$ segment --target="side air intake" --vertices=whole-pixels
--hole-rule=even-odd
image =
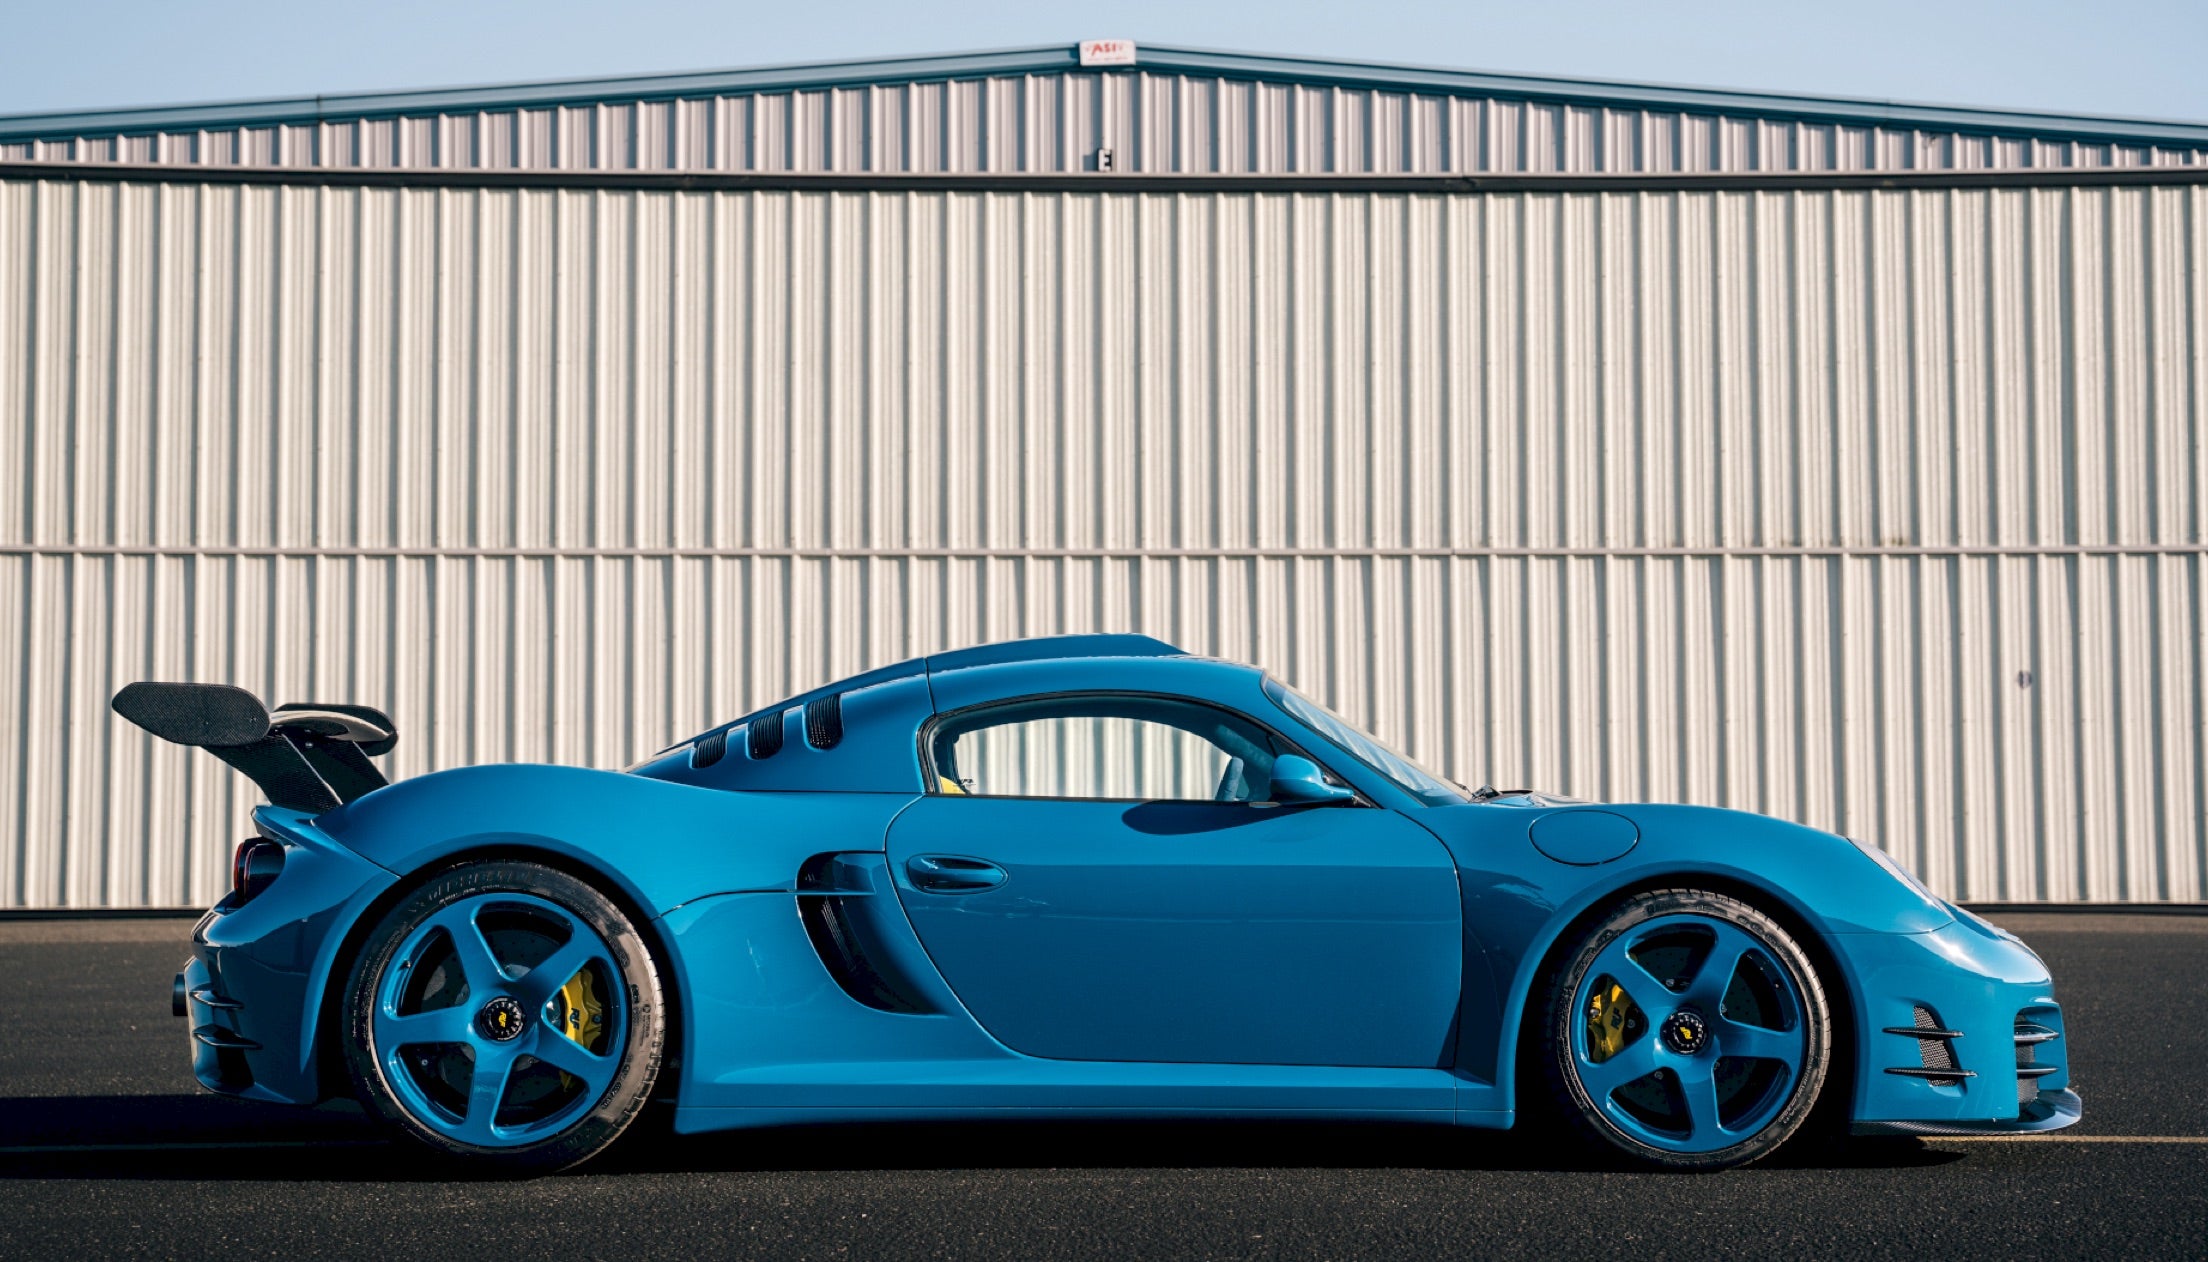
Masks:
[[[880,856],[859,856],[861,872],[856,883],[839,880],[838,854],[819,854],[800,867],[796,886],[798,915],[813,947],[836,985],[858,1003],[881,1011],[910,1014],[934,1011],[907,976],[893,965],[894,955],[875,928],[874,918],[884,912],[878,900],[889,900],[887,914],[897,916],[893,895],[871,891],[887,878],[879,873]],[[862,870],[867,862],[878,866],[871,878]]]

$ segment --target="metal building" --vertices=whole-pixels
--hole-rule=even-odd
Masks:
[[[834,675],[951,645],[1060,631],[1137,630],[1266,666],[1466,781],[1738,805],[1876,839],[1945,893],[1979,900],[2197,900],[2208,896],[2208,126],[1537,79],[1143,47],[1134,66],[1082,67],[1071,48],[681,76],[0,119],[0,662],[0,906],[179,906],[212,901],[253,790],[217,763],[127,729],[105,707],[134,678],[232,680],[277,700],[367,701],[400,718],[399,774],[499,758],[621,765],[688,732]]]

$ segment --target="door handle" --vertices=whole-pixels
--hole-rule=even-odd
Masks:
[[[1003,868],[983,860],[945,855],[918,855],[909,860],[906,865],[908,876],[915,888],[929,892],[948,893],[976,892],[1002,886],[1009,876]]]

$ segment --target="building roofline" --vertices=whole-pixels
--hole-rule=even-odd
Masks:
[[[1141,48],[1137,68],[1207,71],[1225,76],[1376,86],[1440,94],[1493,96],[1596,106],[1660,107],[1691,113],[1777,117],[1962,131],[2208,144],[2208,122],[1899,101],[1865,97],[1793,94],[1761,89],[1733,89],[1639,81],[1560,77],[1394,63],[1344,61],[1288,54],[1254,54],[1179,47],[1154,49]]]
[[[798,63],[740,69],[565,79],[440,89],[383,91],[82,111],[0,115],[0,142],[571,105],[1082,71],[1074,44],[1058,44],[973,52]],[[2208,147],[2208,123],[1891,101],[1879,99],[1532,75],[1139,43],[1135,66],[1090,68],[1092,73],[1135,71],[1205,74],[1237,79],[1381,88],[1433,94],[1490,96],[1590,106],[1651,107],[1697,113],[2084,140]]]
[[[0,179],[137,185],[347,188],[551,189],[685,193],[789,192],[822,194],[877,193],[1285,194],[1290,193],[1421,195],[1884,191],[2053,188],[2070,189],[2208,186],[2208,163],[1845,170],[1431,173],[1120,173],[1102,179],[1091,173],[1058,171],[958,172],[390,167],[0,160]]]
[[[67,112],[0,115],[0,140],[9,140],[384,117],[507,108],[543,108],[611,101],[661,100],[689,97],[983,77],[1080,68],[1073,45],[976,52],[798,63],[733,69],[576,78],[414,90],[392,90]]]

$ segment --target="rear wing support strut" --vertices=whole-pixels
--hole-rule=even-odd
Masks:
[[[388,715],[371,707],[329,704],[288,704],[269,710],[255,695],[238,687],[216,684],[140,682],[127,685],[111,699],[111,708],[126,720],[172,743],[204,748],[253,780],[276,806],[310,812],[326,811],[384,786],[389,781],[368,758],[387,754],[397,743],[396,727]]]

